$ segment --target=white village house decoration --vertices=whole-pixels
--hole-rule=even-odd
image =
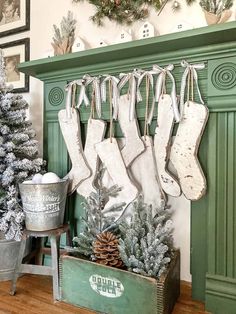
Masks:
[[[132,41],[132,33],[130,28],[128,31],[123,30],[119,33],[114,42],[115,43],[122,43]]]
[[[154,37],[155,35],[155,29],[153,25],[149,22],[146,21],[139,29],[138,34],[138,39],[143,39],[151,37]]]
[[[72,46],[72,52],[77,52],[86,50],[85,49],[85,44],[83,40],[79,37],[76,37],[74,42]]]
[[[108,45],[107,42],[102,39],[98,39],[95,44],[95,47],[104,47]]]
[[[181,22],[177,22],[179,23],[175,25],[171,30],[171,32],[179,32],[189,30],[194,28],[193,25],[185,21],[179,21]]]

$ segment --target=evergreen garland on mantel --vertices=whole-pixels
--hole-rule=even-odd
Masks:
[[[110,20],[116,22],[120,24],[131,24],[135,21],[141,20],[146,18],[149,14],[149,6],[154,7],[160,14],[162,10],[165,6],[169,0],[88,0],[91,4],[95,5],[97,10],[95,14],[91,18],[93,22],[99,26],[102,26],[103,24],[102,20],[106,17]],[[187,5],[191,5],[195,0],[186,0]],[[77,3],[83,0],[73,0],[73,2]],[[179,7],[179,2],[175,1],[178,5]]]
[[[90,4],[96,5],[97,11],[91,18],[93,22],[100,26],[103,24],[102,21],[104,17],[108,17],[109,19],[117,22],[120,24],[130,24],[138,20],[146,18],[149,14],[148,5],[155,7],[158,11],[162,5],[162,0],[88,0]],[[77,3],[82,0],[72,0]]]

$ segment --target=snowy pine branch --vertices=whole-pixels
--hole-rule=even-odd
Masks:
[[[92,192],[88,198],[83,204],[85,215],[84,217],[81,217],[84,224],[83,230],[78,236],[73,239],[76,243],[78,252],[92,258],[92,245],[97,235],[105,231],[110,230],[116,232],[118,227],[114,222],[115,218],[111,215],[107,216],[104,212],[105,206],[109,199],[109,197],[113,197],[119,193],[120,188],[115,185],[109,188],[104,187],[102,183],[102,178],[104,173],[104,169],[101,169],[98,173],[97,177],[94,182],[95,192]],[[123,209],[124,204],[117,204],[110,208],[110,212],[119,211]]]
[[[138,201],[133,203],[134,209],[133,207],[134,213],[130,223],[125,222],[120,224],[119,228],[121,233],[119,248],[121,258],[124,264],[127,266],[128,270],[147,276],[158,278],[166,269],[171,259],[171,253],[173,249],[172,226],[172,222],[170,219],[171,211],[167,209],[156,209],[157,214],[153,219],[151,207],[144,204],[141,196]]]
[[[37,141],[34,140],[35,132],[31,127],[31,122],[27,120],[27,116],[26,111],[28,107],[28,104],[21,95],[10,93],[0,93],[0,109],[1,113],[0,120],[0,196],[0,229],[5,235],[6,239],[11,239],[20,240],[22,231],[24,224],[24,214],[21,205],[21,201],[17,185],[27,179],[30,179],[36,173],[40,172],[44,163],[42,159],[38,157]]]

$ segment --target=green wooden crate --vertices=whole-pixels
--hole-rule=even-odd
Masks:
[[[99,313],[114,314],[168,314],[172,312],[175,303],[180,293],[180,254],[177,250],[166,274],[162,276],[159,281],[153,278],[146,277],[126,271],[101,265],[82,259],[67,255],[62,256],[60,260],[60,278],[61,300],[68,303],[93,310]]]

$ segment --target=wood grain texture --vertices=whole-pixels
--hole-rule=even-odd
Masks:
[[[95,192],[93,185],[94,180],[97,174],[97,173],[99,166],[99,160],[98,155],[95,149],[95,144],[101,142],[104,138],[106,128],[106,124],[103,120],[93,119],[92,118],[88,120],[87,133],[84,151],[84,155],[89,166],[92,172],[92,175],[88,178],[83,181],[78,187],[77,189],[77,193],[78,193],[86,198],[88,198],[90,194],[90,193]]]
[[[65,109],[59,111],[58,116],[60,126],[62,134],[63,135],[72,164],[72,168],[67,175],[71,181],[68,189],[68,193],[72,193],[76,189],[80,183],[89,177],[92,173],[87,163],[83,153],[82,143],[80,129],[80,120],[78,111],[74,110],[71,113],[71,118],[67,118],[67,113]]]
[[[134,160],[138,156],[145,150],[145,146],[143,142],[140,137],[140,134],[138,124],[136,117],[131,121],[130,122],[129,115],[130,101],[128,95],[124,95],[120,97],[119,104],[119,109],[118,120],[123,134],[125,138],[125,145],[121,152],[126,167],[129,167]]]
[[[104,212],[107,216],[111,215],[115,217],[116,220],[120,218],[125,212],[126,215],[126,209],[129,205],[138,195],[138,191],[135,185],[131,181],[128,175],[126,167],[123,159],[116,139],[112,137],[112,143],[109,138],[95,145],[95,148],[101,160],[105,166],[109,174],[113,181],[121,190],[115,199],[114,197],[110,198],[106,205],[105,204]],[[122,203],[126,203],[123,207],[123,212],[117,211],[114,212],[110,211],[110,207],[114,206]]]
[[[141,189],[141,192],[143,196],[144,202],[149,205],[153,205],[152,206],[153,217],[156,213],[156,210],[164,206],[166,198],[164,192],[162,191],[156,166],[155,156],[153,146],[153,142],[152,137],[148,136],[144,137],[143,135],[142,139],[144,143],[146,148],[144,152],[139,156],[135,159],[131,166],[130,171],[131,175],[135,182],[137,182]]]
[[[74,313],[79,314],[94,314],[95,312],[80,308],[61,302],[53,302],[52,293],[52,278],[47,276],[26,275],[19,279],[17,285],[17,292],[15,296],[9,296],[10,285],[10,281],[4,282],[0,282],[0,314],[17,314],[21,313],[34,314],[48,313],[53,314],[70,314]],[[176,304],[172,314],[208,314],[204,310],[204,305],[203,303],[191,300],[191,285],[185,282],[181,282],[181,296]]]
[[[159,179],[161,184],[162,189],[169,195],[176,197],[180,196],[181,192],[180,187],[178,183],[172,175],[167,168],[169,160],[170,146],[171,139],[174,123],[174,115],[172,105],[172,100],[170,95],[165,94],[160,97],[158,104],[158,109],[157,126],[155,131],[154,142],[154,148]]]
[[[183,111],[182,120],[180,121],[175,139],[171,149],[170,158],[177,172],[182,191],[186,198],[190,200],[198,200],[205,194],[207,185],[205,177],[197,156],[198,154],[198,150],[202,135],[205,128],[209,113],[207,107],[192,101],[189,101],[184,104]]]

